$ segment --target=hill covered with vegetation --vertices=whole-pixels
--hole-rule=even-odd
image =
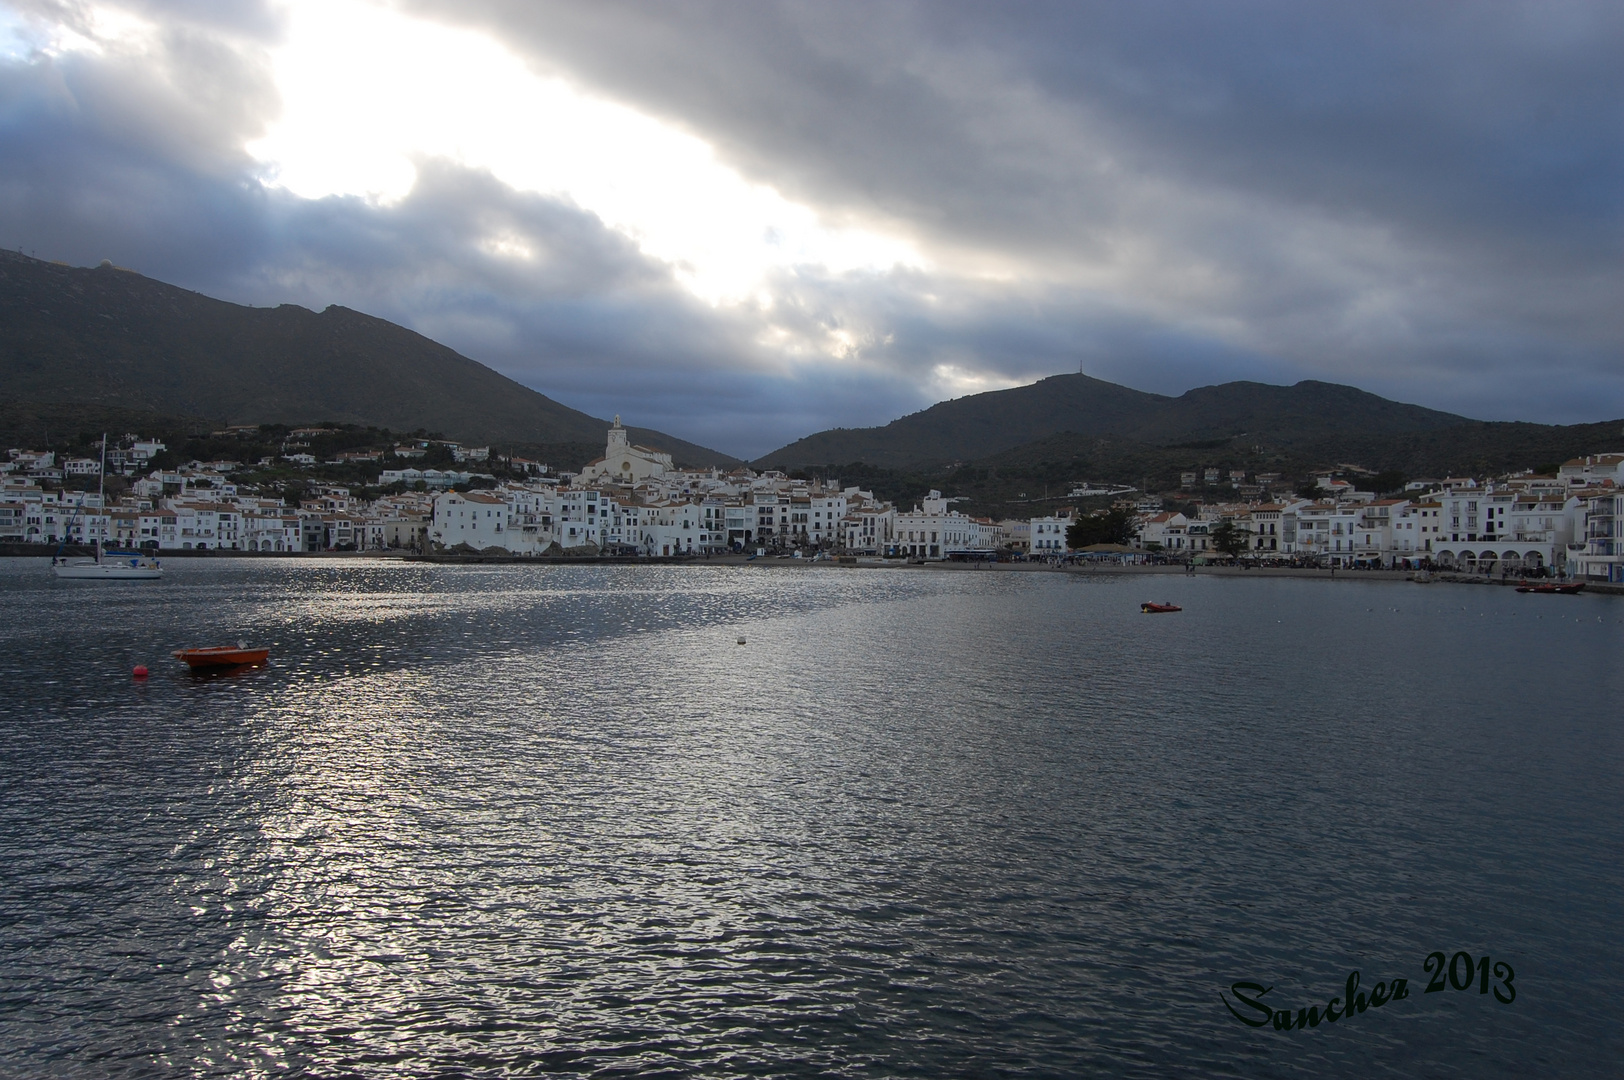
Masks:
[[[1240,436],[1273,446],[1304,447],[1332,440],[1395,436],[1436,431],[1468,422],[1465,417],[1393,401],[1347,386],[1307,380],[1290,387],[1242,381],[1194,389],[1179,397],[1151,394],[1079,374],[1054,376],[1026,386],[946,401],[878,428],[831,430],[814,434],[762,457],[760,463],[791,467],[830,461],[861,461],[886,467],[913,467],[976,460],[1063,433],[1155,445],[1225,442]]]
[[[0,251],[0,381],[9,404],[95,407],[175,417],[205,417],[216,425],[337,421],[400,431],[432,430],[466,442],[521,445],[602,444],[608,422],[563,405],[411,330],[337,305],[318,313],[295,305],[259,309],[228,303],[113,267],[79,268]],[[658,432],[632,428],[633,440],[668,451],[680,462],[698,465],[736,463],[727,455]]]

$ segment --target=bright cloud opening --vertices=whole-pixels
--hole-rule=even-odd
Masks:
[[[995,390],[1008,389],[1030,383],[1031,379],[1010,379],[1006,377],[986,374],[964,366],[943,363],[935,365],[931,372],[932,382],[943,397],[956,398]]]
[[[487,170],[513,188],[567,198],[634,240],[645,253],[672,265],[687,288],[713,304],[751,299],[770,269],[812,264],[834,272],[922,264],[911,245],[873,232],[825,227],[814,212],[723,166],[704,141],[624,106],[591,97],[559,79],[539,76],[497,41],[476,32],[452,29],[357,0],[292,0],[288,37],[272,58],[284,108],[278,123],[249,149],[266,166],[268,179],[307,199],[339,194],[364,196],[385,203],[402,199],[416,181],[415,161],[436,157]],[[518,254],[513,244],[503,244],[503,254]]]
[[[0,6],[0,56],[10,60],[26,60],[35,55],[54,57],[73,52],[105,55],[109,43],[137,49],[149,46],[156,33],[155,24],[117,8],[96,6],[55,13],[59,15],[73,15],[72,19],[48,20],[43,12],[21,13]]]

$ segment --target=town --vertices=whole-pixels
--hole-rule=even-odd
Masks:
[[[310,480],[293,500],[233,480],[242,465],[226,461],[153,468],[165,444],[129,433],[91,457],[13,448],[0,465],[0,543],[11,545],[88,545],[161,552],[208,551],[271,553],[368,552],[528,556],[712,557],[727,554],[871,557],[931,562],[1004,559],[1202,562],[1451,571],[1502,577],[1561,576],[1608,582],[1624,582],[1624,558],[1618,547],[1624,513],[1624,452],[1569,460],[1551,473],[1408,480],[1396,497],[1359,489],[1357,466],[1328,471],[1288,494],[1275,475],[1184,473],[1179,493],[1148,496],[1126,487],[1074,489],[1073,495],[1107,497],[1109,505],[1004,521],[969,515],[935,489],[908,509],[854,486],[772,470],[679,469],[665,452],[633,444],[616,417],[601,457],[570,473],[512,455],[502,461],[505,479],[478,468],[495,460],[489,447],[469,448],[448,440],[420,439],[395,446],[377,477],[387,492],[363,501],[343,485]],[[288,431],[281,463],[296,469],[320,464],[301,442],[328,429]],[[430,452],[466,469],[415,467]],[[107,477],[121,478],[117,495],[104,494]],[[348,455],[380,463],[384,451]],[[1226,485],[1236,501],[1218,498]]]

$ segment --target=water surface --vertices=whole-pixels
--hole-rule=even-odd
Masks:
[[[1619,719],[1624,600],[1405,583],[731,567],[461,567],[290,560],[171,560],[161,584],[57,583],[37,560],[3,560],[0,578],[0,1075],[107,1076],[357,1075],[1436,1076],[1607,1075],[1618,1067],[1623,808]],[[1268,985],[1277,1005],[1323,1004],[1356,968],[1366,982],[1407,977],[1411,997],[1338,1023],[1287,1033],[1242,1026],[1218,997],[1239,979]],[[1424,994],[1423,959],[1434,949],[1512,962],[1516,1001],[1468,991]],[[271,665],[232,677],[195,678],[166,656],[172,648],[244,638],[273,647]],[[1145,598],[1184,604],[1179,615],[1141,616]]]

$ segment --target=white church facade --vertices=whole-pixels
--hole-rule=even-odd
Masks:
[[[675,469],[672,456],[668,453],[630,443],[628,435],[617,414],[612,428],[608,430],[605,456],[584,465],[577,481],[583,485],[594,483],[611,483],[634,485],[663,477]]]

